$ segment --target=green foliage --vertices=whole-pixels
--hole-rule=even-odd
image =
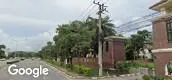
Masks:
[[[87,54],[92,53],[93,53],[94,56],[96,56],[98,51],[98,24],[98,19],[90,17],[85,21],[73,21],[67,24],[58,25],[58,27],[56,30],[57,35],[54,36],[53,39],[55,43],[56,44],[51,44],[49,43],[40,50],[39,53],[41,53],[41,58],[44,59],[53,60],[59,58],[62,64],[63,62],[64,64],[65,59],[67,59],[68,65],[66,65],[64,66],[70,70],[70,69],[74,69],[75,72],[82,74],[86,76],[91,76],[91,74],[95,71],[82,65],[72,65],[72,58],[77,57],[86,57]],[[110,17],[106,16],[108,17],[102,18],[102,28],[104,33],[102,35],[101,33],[101,37],[103,42],[103,38],[107,36],[111,36],[116,34],[116,32],[114,29],[115,25],[111,22]],[[55,63],[50,62],[53,64]]]
[[[143,80],[172,80],[172,77],[168,77],[156,76],[152,77],[154,76],[144,75],[143,78]]]
[[[22,51],[13,51],[15,52],[10,52],[8,56],[8,58],[22,57],[29,58],[36,57],[40,57],[40,54],[36,52]]]
[[[128,71],[133,68],[137,68],[135,69],[143,67],[144,68],[149,68],[151,70],[154,68],[154,64],[152,63],[147,63],[147,64],[135,62],[124,62],[120,63],[117,63],[117,69],[119,69],[121,71]]]
[[[47,60],[45,61],[51,64],[56,67],[60,67],[64,69],[65,68],[70,71],[74,72],[80,75],[89,76],[94,76],[95,74],[95,70],[94,70],[83,65],[70,65],[71,64],[64,65],[63,63],[55,61],[49,60]],[[70,67],[72,66],[72,68]]]
[[[146,53],[144,51],[144,47],[146,47],[148,45],[152,45],[152,36],[151,32],[147,31],[148,30],[144,30],[142,31],[138,31],[137,34],[135,34],[131,35],[131,36],[126,42],[126,56],[127,60],[134,60],[138,57],[139,51],[143,51],[141,52]]]
[[[144,75],[143,78],[143,80],[152,80],[152,77],[147,75]]]
[[[41,51],[39,51],[39,54],[41,58],[45,59],[56,60],[57,58],[56,49],[55,51],[56,46],[52,44],[54,43],[51,42],[47,42],[47,45],[43,47]]]
[[[5,55],[5,54],[4,50],[1,50],[6,48],[5,45],[0,45],[0,59],[3,58],[7,57]]]
[[[73,21],[70,23],[66,24],[58,25],[58,27],[56,30],[56,31],[58,34],[54,36],[53,41],[54,39],[55,44],[47,43],[47,45],[41,49],[40,54],[41,52],[41,57],[44,59],[55,59],[60,58],[60,61],[64,62],[65,59],[72,60],[69,58],[78,57],[86,57],[87,54],[91,52],[95,55],[97,55],[98,49],[98,41],[97,37],[98,28],[97,23],[98,25],[98,19],[90,17],[85,21]],[[116,31],[114,29],[115,26],[111,22],[110,18],[108,16],[104,18],[102,18],[102,23],[103,23],[102,27],[104,34],[102,34],[102,38],[107,36],[114,35],[116,34]],[[73,61],[69,61],[70,63]]]
[[[167,64],[167,68],[169,72],[172,72],[172,63],[170,62]]]
[[[93,70],[92,69],[87,67],[83,65],[74,65],[73,67],[73,71],[81,75],[90,76],[93,74]]]

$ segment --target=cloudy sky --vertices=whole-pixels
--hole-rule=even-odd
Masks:
[[[47,41],[51,41],[53,36],[53,35],[57,34],[55,32],[55,28],[60,24],[67,23],[73,20],[79,19],[82,20],[86,17],[83,17],[89,15],[96,17],[95,12],[96,8],[98,7],[94,7],[93,10],[89,11],[93,7],[89,7],[88,11],[86,10],[88,7],[92,2],[92,0],[0,0],[0,44],[4,44],[11,50],[9,51],[20,50],[31,51],[35,51],[39,50],[42,46],[46,44]],[[110,11],[105,15],[109,15],[113,21],[114,24],[118,25],[139,17],[152,13],[153,11],[149,10],[148,7],[160,0],[99,0],[102,2],[106,3],[107,7],[108,6],[107,10]]]

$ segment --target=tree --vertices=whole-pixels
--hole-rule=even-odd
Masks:
[[[90,47],[91,49],[90,44],[91,44],[93,31],[91,30],[89,30],[89,28],[85,26],[84,22],[78,21],[73,21],[73,22],[69,24],[59,25],[59,27],[57,29],[58,35],[55,36],[54,39],[57,46],[58,47],[56,47],[58,51],[58,55],[63,62],[64,60],[65,59],[73,57],[77,57],[78,55],[83,56],[87,54],[88,54]],[[81,51],[83,51],[82,53],[81,55]]]
[[[94,31],[94,35],[93,33],[94,36],[92,38],[92,47],[94,51],[93,51],[96,56],[98,52],[98,33],[97,35],[98,31],[98,27],[97,22],[98,24],[98,19],[90,17],[88,17],[86,21],[86,24],[89,28],[90,29]],[[111,21],[109,16],[104,17],[106,18],[102,18],[102,25],[103,33],[102,40],[104,37],[111,36],[115,36],[116,34],[116,32],[114,28],[115,28],[115,26],[112,22],[112,19]]]
[[[61,62],[64,62],[65,59],[69,59],[67,60],[72,64],[71,58],[76,57],[86,57],[87,54],[91,52],[94,52],[94,55],[97,55],[98,42],[97,35],[98,29],[97,22],[98,24],[98,19],[90,17],[85,21],[73,21],[67,24],[58,25],[58,29],[57,27],[56,32],[58,35],[55,35],[53,39],[55,43],[54,45],[50,45],[53,47],[48,46],[48,44],[41,49],[43,50],[40,51],[42,59],[47,59],[51,58],[51,60],[53,56],[60,58]],[[114,29],[114,25],[111,22],[110,18],[108,17],[104,17],[106,18],[102,18],[103,25],[102,27],[104,32],[104,36],[102,36],[102,38],[108,36],[113,35],[117,34],[116,33]]]
[[[6,56],[5,57],[5,52],[6,51],[2,50],[6,48],[5,45],[0,45],[0,58],[5,58]]]
[[[48,43],[47,41],[47,45],[42,48],[40,52],[39,50],[39,53],[41,57],[41,58],[46,59],[56,60],[57,59],[55,53],[56,55],[55,50],[55,45],[53,45],[53,43],[49,41]]]
[[[127,40],[126,47],[126,55],[127,59],[134,59],[135,60],[138,56],[141,50],[144,54],[145,53],[144,50],[145,46],[148,45],[152,45],[152,36],[151,32],[147,31],[148,30],[144,30],[142,31],[138,31],[137,34],[135,34],[131,35],[130,39]]]

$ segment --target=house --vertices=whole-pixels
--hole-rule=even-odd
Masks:
[[[164,76],[166,75],[170,76],[171,74],[168,69],[167,66],[170,62],[171,64],[172,58],[172,0],[161,0],[161,1],[157,3],[150,7],[150,9],[157,11],[161,13],[161,15],[157,17],[152,21],[153,25],[153,49],[152,51],[155,57],[154,58],[155,64],[156,68],[155,66],[155,71],[157,75]]]
[[[152,59],[152,54],[148,49],[144,49],[144,52],[142,51],[139,52],[139,57],[142,58],[148,59]]]
[[[152,50],[152,46],[147,44],[147,45],[144,46],[144,51],[142,50],[140,50],[139,55],[140,58],[145,59],[152,59],[153,58],[151,50]]]

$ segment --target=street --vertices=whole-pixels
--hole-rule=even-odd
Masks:
[[[37,78],[35,78],[31,75],[26,75],[26,74],[22,76],[23,75],[16,74],[18,75],[10,75],[8,72],[8,67],[11,65],[7,65],[1,68],[0,69],[0,80],[66,80],[66,78],[64,77],[57,71],[51,67],[49,66],[37,59],[35,60],[34,60],[29,59],[22,61],[18,63],[14,63],[18,66],[15,68],[39,68],[40,65],[44,67],[44,68],[48,68],[49,72],[48,70],[48,75],[41,75]]]

